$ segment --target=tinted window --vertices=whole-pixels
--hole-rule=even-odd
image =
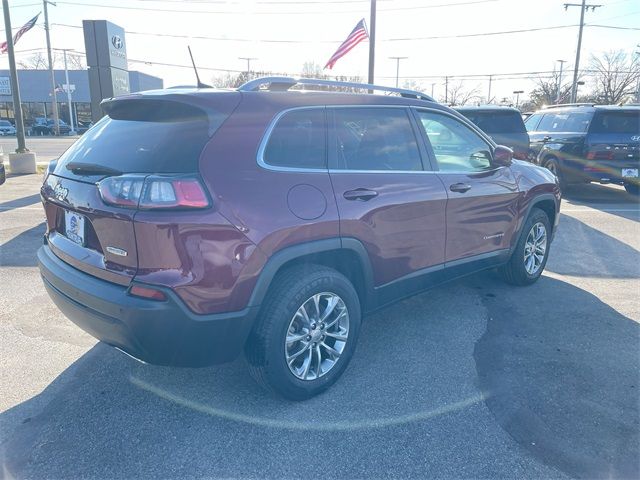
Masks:
[[[584,113],[570,113],[563,126],[563,130],[566,132],[586,132],[592,117],[592,113],[582,112]]]
[[[509,111],[459,111],[461,113],[486,133],[491,134],[501,134],[524,133],[526,132],[521,115],[517,112]]]
[[[335,108],[333,112],[334,120],[335,144],[332,153],[330,166],[334,169],[365,170],[387,170],[418,171],[422,170],[421,158],[413,129],[408,114],[404,109],[392,108]]]
[[[564,131],[563,128],[565,122],[569,116],[567,113],[550,113],[544,115],[537,129],[539,131],[547,132],[556,131]]]
[[[640,111],[629,111],[625,112],[621,111],[617,112],[609,111],[611,112],[596,112],[592,123],[591,132],[596,133],[617,133],[637,135],[640,134]]]
[[[8,121],[0,121],[0,126],[12,126],[10,122]]]
[[[197,171],[200,154],[209,137],[209,123],[206,115],[201,111],[188,108],[182,112],[186,116],[165,116],[166,121],[149,121],[125,119],[115,119],[108,116],[104,117],[90,129],[62,155],[55,170],[56,175],[72,176],[70,169],[65,167],[72,162],[106,167],[125,173],[180,173]],[[123,108],[116,114],[122,114],[121,118],[135,118],[134,111]],[[162,107],[155,107],[156,112],[162,111]]]
[[[265,163],[272,166],[294,168],[312,168],[317,169],[326,168],[325,139],[325,116],[323,108],[296,110],[284,114],[278,121],[269,138],[263,157]]]
[[[478,134],[459,121],[446,115],[430,112],[419,112],[419,116],[428,138],[441,171],[482,171],[491,168],[491,148]]]
[[[536,131],[537,129],[538,124],[542,116],[542,114],[534,114],[525,120],[525,126],[527,131],[529,132]]]

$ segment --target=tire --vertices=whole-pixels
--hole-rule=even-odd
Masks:
[[[548,157],[545,161],[543,166],[556,175],[558,179],[560,187],[562,191],[566,190],[568,185],[560,168],[560,164],[557,158],[552,156],[553,157]]]
[[[517,244],[508,262],[503,266],[498,269],[499,275],[508,283],[513,285],[522,286],[530,285],[537,281],[545,268],[549,253],[551,229],[549,220],[545,212],[537,208],[533,208],[523,227]],[[544,252],[542,255],[542,259],[538,264],[538,257],[534,255],[527,257],[524,249],[531,250],[531,244],[527,242],[535,235],[534,228],[540,225],[544,228]]]
[[[636,184],[626,183],[624,186],[625,190],[631,195],[637,196],[640,195],[640,185]]]
[[[346,368],[355,350],[361,322],[361,312],[358,294],[350,281],[336,270],[318,265],[306,264],[289,268],[278,274],[268,293],[256,323],[245,346],[245,354],[252,377],[264,388],[288,399],[298,401],[310,398],[324,391],[337,381]],[[330,301],[336,304],[325,323],[318,324],[312,320],[319,318],[315,311],[326,313]],[[319,308],[315,307],[314,298],[319,298]],[[335,336],[346,337],[344,342],[337,340]],[[287,342],[287,337],[300,340]],[[309,314],[306,321],[301,312]],[[326,346],[332,347],[332,353]]]

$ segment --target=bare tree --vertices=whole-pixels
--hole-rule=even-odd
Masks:
[[[480,95],[480,90],[478,86],[476,86],[471,89],[467,89],[462,81],[461,81],[456,84],[450,84],[448,88],[448,96],[447,100],[450,105],[461,106],[474,101],[478,101],[482,98]]]
[[[629,56],[622,50],[605,52],[600,56],[591,55],[590,68],[595,85],[595,95],[599,102],[606,104],[616,104],[631,100],[635,93],[637,83],[640,78],[640,60],[638,56]]]
[[[18,66],[23,69],[33,70],[46,69],[48,68],[48,61],[46,55],[40,52],[37,52],[17,62]]]
[[[534,80],[536,86],[529,94],[530,100],[530,104],[533,108],[531,109],[537,109],[545,105],[552,105],[558,103],[566,103],[570,101],[571,95],[571,85],[570,81],[565,81],[559,88],[559,72],[554,72],[549,76],[539,77]],[[557,102],[558,98],[558,88],[560,91],[559,102]],[[565,75],[565,80],[569,80]]]

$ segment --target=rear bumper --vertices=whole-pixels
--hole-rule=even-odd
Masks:
[[[125,287],[101,280],[71,267],[56,257],[46,244],[38,250],[38,263],[45,287],[55,304],[71,321],[96,338],[146,363],[171,366],[198,367],[234,360],[241,351],[250,331],[259,307],[250,307],[242,311],[222,314],[204,315],[195,314],[187,309],[179,298],[169,289],[162,289],[169,299],[160,302],[131,296]]]

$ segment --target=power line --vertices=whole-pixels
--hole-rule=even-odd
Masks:
[[[195,10],[156,8],[137,6],[113,5],[68,1],[57,1],[57,5],[65,5],[80,6],[100,8],[119,9],[145,11],[179,13],[216,14],[243,15],[247,14],[245,10],[238,11],[220,10],[222,11],[204,10]],[[452,7],[481,4],[497,2],[501,0],[470,0],[456,3],[447,3],[431,5],[423,5],[404,7],[399,7],[380,9],[381,12],[401,11]],[[304,11],[255,11],[250,13],[254,15],[295,15],[324,14],[331,15],[353,13],[362,13],[363,9],[357,10],[339,10],[339,11],[323,9],[324,10]]]

